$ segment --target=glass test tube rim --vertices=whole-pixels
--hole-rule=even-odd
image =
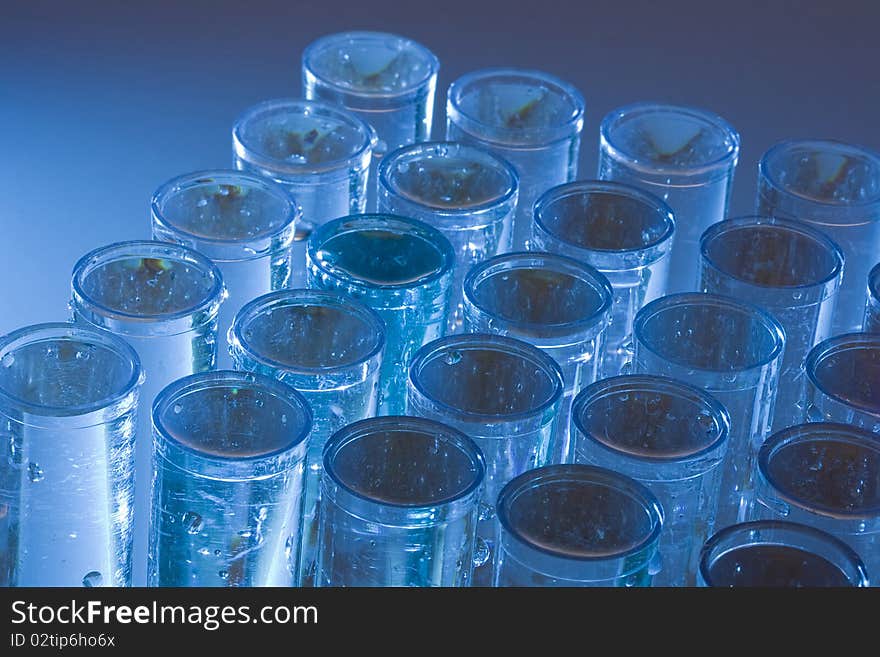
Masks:
[[[466,333],[444,336],[424,345],[414,353],[409,363],[407,377],[410,384],[419,394],[444,413],[459,421],[471,424],[507,424],[541,417],[560,402],[565,390],[562,370],[556,361],[539,348],[519,339],[502,335],[481,333]],[[529,410],[503,414],[499,413],[491,414],[454,407],[429,392],[424,386],[417,374],[420,366],[445,352],[466,350],[470,347],[475,350],[488,351],[502,351],[520,357],[526,358],[549,374],[553,382],[553,393],[540,404]]]
[[[540,150],[556,143],[568,140],[579,135],[583,128],[586,104],[583,95],[574,85],[550,73],[529,68],[509,67],[487,67],[466,73],[452,82],[448,88],[446,108],[447,119],[465,132],[492,145],[512,150]],[[473,83],[493,79],[516,79],[531,80],[538,84],[552,85],[561,95],[566,97],[573,107],[573,111],[566,121],[558,125],[535,130],[540,130],[542,138],[523,139],[517,137],[517,131],[511,131],[489,125],[463,111],[460,106],[464,90]]]
[[[294,451],[306,441],[311,432],[313,421],[312,409],[303,395],[290,385],[269,376],[257,373],[234,370],[211,370],[185,376],[170,383],[157,394],[150,409],[150,416],[154,434],[158,434],[163,442],[170,445],[175,449],[193,456],[208,464],[246,464],[267,461]],[[262,452],[248,456],[220,454],[199,449],[178,439],[166,429],[158,418],[174,401],[183,397],[190,393],[212,388],[239,387],[260,387],[271,392],[288,403],[302,413],[304,421],[300,430],[290,442],[270,452]],[[154,436],[154,446],[161,442]]]
[[[744,534],[751,540],[750,534],[755,531],[766,530],[783,532],[793,537],[809,537],[817,542],[825,544],[839,553],[853,568],[858,575],[858,587],[867,587],[869,579],[862,559],[846,542],[823,530],[797,522],[785,520],[753,520],[726,526],[719,530],[707,539],[700,551],[699,566],[700,575],[707,585],[712,586],[711,570],[707,562],[716,547],[740,534]],[[759,538],[748,542],[744,541],[717,555],[712,562],[734,550],[757,545],[788,546],[781,538],[764,541]]]
[[[769,365],[781,357],[785,344],[785,332],[780,323],[768,312],[757,306],[726,295],[695,292],[681,292],[660,297],[645,305],[636,315],[633,325],[633,334],[642,347],[656,356],[680,367],[686,367],[694,371],[720,374],[733,372],[742,373],[757,371]],[[655,350],[648,341],[642,340],[637,337],[644,332],[644,326],[651,317],[668,308],[691,303],[691,302],[708,303],[718,306],[724,306],[755,317],[773,337],[773,348],[765,358],[738,368],[713,369],[695,366],[691,363],[677,359],[670,359],[667,355]]]
[[[522,331],[533,332],[543,337],[575,337],[580,340],[585,332],[604,329],[610,319],[609,315],[614,301],[614,292],[610,283],[603,273],[591,265],[576,259],[556,253],[537,251],[516,251],[494,256],[472,266],[465,276],[463,283],[463,296],[466,302],[486,315]],[[508,271],[512,269],[533,269],[544,271],[550,268],[534,263],[537,261],[555,263],[554,270],[572,275],[576,271],[583,275],[578,278],[586,282],[597,292],[601,299],[600,305],[588,316],[566,322],[544,323],[525,321],[503,317],[485,307],[477,301],[474,294],[477,284],[501,271]],[[532,261],[531,266],[514,266],[518,263],[527,264]]]
[[[245,304],[237,313],[228,331],[229,343],[237,342],[250,358],[266,366],[285,372],[314,376],[342,371],[369,364],[383,351],[386,337],[385,323],[371,307],[344,293],[325,290],[298,288],[291,288],[261,295]],[[294,306],[324,306],[328,304],[356,314],[368,324],[376,337],[374,344],[362,355],[352,361],[326,366],[303,366],[277,361],[250,347],[242,331],[243,325],[268,309],[274,310]]]
[[[250,106],[242,112],[234,122],[232,131],[233,149],[236,156],[265,171],[284,176],[301,176],[307,182],[309,176],[338,173],[341,180],[348,179],[351,168],[358,171],[368,168],[372,151],[378,140],[378,135],[372,127],[354,113],[343,106],[318,100],[310,100],[302,98],[286,97],[266,100]],[[346,157],[333,160],[323,164],[294,163],[272,157],[249,147],[242,135],[245,126],[263,116],[284,112],[301,115],[314,113],[332,117],[359,132],[363,139],[353,153]]]
[[[772,487],[773,493],[787,503],[816,515],[843,520],[876,519],[880,513],[880,497],[876,506],[864,508],[851,512],[810,501],[801,500],[779,487],[776,480],[768,471],[770,461],[778,452],[794,443],[816,442],[821,443],[844,443],[877,453],[880,461],[880,442],[875,434],[852,425],[833,422],[811,422],[803,424],[795,425],[779,431],[768,437],[760,447],[756,461],[756,469],[764,481]]]
[[[138,329],[161,323],[190,318],[199,313],[206,313],[205,323],[215,317],[226,294],[221,272],[214,262],[199,252],[182,245],[167,242],[144,240],[132,240],[112,243],[95,249],[82,256],[74,266],[71,285],[73,300],[77,307],[85,308],[112,323],[113,331],[138,336]],[[203,299],[177,311],[165,313],[143,313],[137,314],[110,307],[89,294],[83,286],[86,277],[97,268],[122,259],[155,257],[159,252],[165,252],[161,257],[194,266],[213,280],[213,285]],[[179,334],[192,331],[194,326],[180,326]],[[161,335],[173,335],[165,332]]]
[[[861,145],[832,139],[809,139],[788,139],[776,142],[763,155],[757,164],[759,179],[764,180],[774,190],[787,196],[791,196],[801,201],[830,209],[835,208],[857,210],[874,206],[880,206],[880,185],[872,197],[862,200],[835,201],[831,199],[821,199],[806,195],[794,189],[781,185],[774,173],[774,168],[771,164],[773,159],[791,151],[806,150],[821,154],[833,152],[859,157],[872,163],[875,169],[880,170],[880,153]],[[823,221],[829,221],[831,217],[823,217]]]
[[[403,104],[407,102],[438,74],[440,67],[440,60],[429,48],[414,40],[404,36],[389,32],[362,30],[354,30],[327,34],[314,40],[303,50],[301,67],[324,85],[349,98],[367,97],[371,99],[398,100]],[[352,41],[358,41],[387,43],[391,42],[404,48],[410,48],[423,57],[426,64],[426,74],[420,79],[397,91],[362,89],[340,83],[336,80],[320,74],[311,64],[313,57],[318,55],[328,48]]]
[[[482,451],[473,439],[459,429],[435,420],[415,416],[401,415],[377,416],[356,421],[337,430],[326,442],[322,451],[323,472],[341,489],[354,498],[377,506],[406,510],[429,509],[441,506],[454,505],[481,490],[486,472],[485,458]],[[354,489],[341,479],[333,466],[332,458],[344,447],[362,437],[384,431],[402,430],[422,432],[427,436],[437,432],[468,456],[476,467],[472,481],[453,495],[428,502],[406,503],[376,499]]]
[[[827,357],[846,351],[854,351],[866,347],[872,348],[880,352],[880,334],[857,332],[850,332],[836,335],[826,339],[811,348],[804,361],[804,369],[811,384],[822,393],[835,401],[844,405],[880,418],[880,408],[862,403],[861,400],[854,400],[841,397],[824,385],[816,375],[816,369],[820,362]]]
[[[629,184],[612,181],[584,179],[561,184],[550,188],[539,196],[535,203],[534,212],[534,222],[547,234],[573,248],[587,252],[594,252],[602,255],[640,253],[655,250],[669,240],[674,238],[676,227],[673,210],[658,196]],[[610,249],[584,245],[570,240],[548,227],[543,217],[543,213],[551,203],[575,196],[588,196],[596,193],[622,197],[644,203],[665,218],[666,228],[658,237],[637,247]],[[658,249],[656,257],[650,262],[658,261],[666,252]]]
[[[176,176],[162,184],[153,194],[150,204],[153,221],[162,231],[195,246],[195,249],[216,263],[248,261],[265,257],[278,248],[288,248],[294,239],[296,223],[301,219],[301,210],[296,201],[283,186],[272,180],[234,169],[212,169],[192,172]],[[257,188],[281,201],[286,207],[284,221],[271,230],[246,238],[225,239],[192,232],[168,220],[164,208],[165,202],[174,195],[185,190],[213,184],[229,184]],[[230,248],[245,247],[252,244],[262,245],[251,253],[243,251],[236,257],[229,258],[223,251]],[[280,245],[272,244],[277,239],[282,240]]]
[[[573,402],[571,415],[573,424],[579,434],[589,439],[592,445],[605,451],[636,462],[661,464],[670,462],[683,463],[695,461],[717,450],[727,442],[730,434],[730,416],[725,407],[712,395],[704,389],[696,387],[677,379],[660,375],[644,374],[630,374],[605,378],[583,388],[576,396]],[[627,393],[634,391],[645,392],[659,389],[668,394],[676,394],[710,410],[713,419],[717,425],[716,435],[711,442],[697,450],[682,454],[659,454],[637,453],[621,449],[614,445],[601,440],[583,427],[582,414],[586,406],[591,402],[614,394]]]
[[[816,289],[827,286],[831,289],[822,298],[828,298],[839,286],[840,280],[845,264],[845,256],[839,245],[824,233],[803,222],[778,217],[759,215],[739,215],[714,223],[703,232],[700,238],[700,254],[704,262],[721,275],[734,279],[740,284],[762,290],[771,290],[778,289],[788,291],[802,289]],[[735,231],[746,230],[757,227],[771,227],[778,228],[780,232],[797,233],[810,239],[828,252],[834,260],[834,266],[828,274],[817,280],[797,285],[767,285],[744,279],[735,274],[720,267],[710,256],[709,249],[711,241]]]
[[[138,354],[132,346],[122,338],[102,328],[70,322],[49,322],[30,325],[12,331],[0,337],[0,361],[20,347],[42,342],[74,339],[96,343],[115,353],[132,370],[126,381],[118,392],[90,403],[71,406],[55,406],[30,402],[15,395],[0,386],[0,406],[19,409],[28,415],[19,423],[31,426],[30,418],[45,417],[49,418],[56,417],[60,418],[79,417],[86,423],[78,429],[101,424],[107,421],[95,416],[106,409],[115,407],[137,392],[145,377]]]
[[[663,183],[671,185],[681,182],[683,186],[705,184],[726,177],[737,164],[741,143],[741,137],[737,130],[725,119],[720,115],[699,107],[647,101],[633,103],[616,108],[604,116],[600,124],[600,149],[608,153],[615,161],[619,161],[636,171],[651,178],[670,178]],[[652,162],[646,162],[614,145],[613,130],[624,120],[653,113],[675,115],[706,123],[725,135],[725,143],[729,144],[728,150],[722,155],[704,164],[696,166],[658,166]],[[692,182],[696,178],[700,182]]]
[[[377,212],[349,215],[331,220],[320,225],[309,237],[306,244],[307,258],[311,265],[324,274],[341,281],[348,285],[364,290],[405,290],[417,289],[449,277],[455,264],[455,255],[453,247],[446,236],[438,229],[423,221],[394,214]],[[366,281],[341,269],[327,267],[323,259],[316,256],[328,239],[355,232],[378,230],[393,232],[395,227],[417,236],[427,242],[438,251],[443,264],[437,270],[415,280],[404,283],[383,284]]]
[[[397,199],[415,207],[422,208],[444,221],[460,217],[466,219],[469,226],[476,219],[475,215],[486,214],[515,199],[519,192],[519,179],[515,169],[507,160],[492,152],[478,146],[454,141],[426,141],[403,146],[388,152],[379,163],[377,170],[377,182],[380,187],[394,193]],[[458,153],[466,153],[496,166],[503,171],[509,182],[504,192],[488,201],[464,207],[435,206],[413,200],[410,196],[402,194],[389,172],[393,164],[404,158],[412,157],[415,161],[419,155],[433,156],[433,152],[441,148],[453,149]],[[457,227],[438,222],[437,228]]]
[[[620,559],[639,552],[658,540],[662,530],[664,512],[659,501],[647,486],[624,474],[598,466],[579,464],[554,464],[528,470],[510,480],[500,491],[496,504],[496,515],[503,529],[523,547],[545,556],[549,556],[562,563],[592,562],[593,563]],[[628,493],[648,510],[652,523],[651,531],[638,543],[623,551],[600,555],[576,555],[560,552],[527,540],[511,523],[508,514],[508,500],[525,489],[547,481],[566,480],[566,478],[596,484],[610,484]],[[629,573],[620,573],[624,576]]]

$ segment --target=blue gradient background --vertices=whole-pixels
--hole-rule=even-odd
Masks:
[[[398,32],[426,44],[441,60],[433,137],[443,137],[445,92],[449,83],[464,72],[487,66],[513,65],[542,69],[567,79],[582,91],[588,103],[581,155],[581,179],[596,176],[599,119],[614,107],[643,99],[698,105],[723,115],[742,133],[742,148],[731,213],[749,213],[753,209],[757,159],[774,141],[791,137],[835,138],[879,149],[878,110],[880,103],[880,3],[815,1],[717,2],[623,0],[595,2],[452,0],[436,4],[345,0],[152,3],[127,8],[110,2],[0,0],[0,119],[4,155],[0,161],[0,218],[3,254],[0,265],[0,333],[34,322],[65,319],[71,267],[88,250],[113,241],[149,237],[148,199],[155,188],[170,177],[196,169],[231,166],[230,127],[236,116],[252,103],[272,97],[300,95],[300,52],[314,37],[351,28]]]

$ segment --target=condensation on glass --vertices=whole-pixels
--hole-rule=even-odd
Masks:
[[[715,526],[715,504],[720,492],[723,459],[726,455],[730,421],[726,409],[706,391],[676,380],[652,375],[624,375],[601,380],[583,389],[575,399],[572,415],[572,430],[575,462],[604,467],[635,479],[651,490],[666,511],[659,546],[661,566],[652,583],[659,586],[691,586],[695,584],[700,550]]]
[[[452,245],[440,231],[421,221],[388,214],[366,214],[346,217],[329,222],[313,233],[307,245],[307,260],[310,288],[334,290],[350,295],[374,309],[385,323],[386,346],[380,376],[379,415],[401,415],[405,404],[406,369],[413,354],[419,347],[443,335],[447,326],[452,277],[455,258]]]
[[[746,216],[718,222],[706,230],[701,239],[700,289],[704,292],[728,295],[760,306],[781,323],[785,333],[785,348],[781,365],[772,427],[773,431],[803,422],[806,415],[807,377],[803,363],[811,348],[831,335],[833,317],[844,267],[843,253],[836,244],[820,232],[803,223],[768,217]]]
[[[771,315],[757,307],[727,296],[695,293],[682,293],[662,297],[648,304],[637,314],[634,325],[635,347],[634,372],[658,374],[681,380],[706,390],[724,406],[730,416],[731,428],[722,476],[721,490],[717,501],[716,524],[720,527],[744,520],[753,499],[753,469],[758,449],[770,431],[785,339],[782,327]]]
[[[606,277],[590,265],[560,255],[532,251],[506,254],[492,258],[472,268],[464,279],[464,328],[471,332],[500,334],[514,337],[534,345],[552,357],[559,365],[563,374],[565,391],[558,415],[555,443],[551,452],[551,463],[567,462],[571,455],[569,420],[572,401],[578,391],[596,380],[604,346],[605,333],[611,319],[613,291]]]
[[[155,467],[148,566],[148,585],[166,587],[244,587],[297,585],[296,572],[289,567],[289,557],[300,539],[299,529],[307,439],[312,425],[312,412],[304,397],[292,387],[271,377],[248,372],[220,371],[196,374],[174,381],[159,394],[152,407]]]
[[[118,587],[131,585],[134,476],[138,394],[143,377],[137,352],[122,339],[106,331],[68,323],[50,323],[23,327],[0,338],[0,429],[3,448],[0,469],[0,585],[24,587]]]
[[[467,435],[441,423],[416,417],[388,416],[363,420],[346,426],[331,437],[325,447],[318,557],[318,585],[324,587],[360,586],[409,587],[468,587],[474,566],[476,528],[478,523],[480,491],[486,469],[480,449]]]
[[[532,246],[536,250],[558,253],[583,261],[600,271],[610,281],[614,294],[611,321],[605,333],[605,344],[598,372],[601,378],[619,375],[633,356],[632,326],[635,315],[643,305],[665,294],[670,262],[669,255],[675,235],[675,223],[671,209],[658,197],[630,185],[601,181],[577,181],[552,188],[539,197],[535,205]]]
[[[101,247],[83,256],[74,266],[71,285],[71,316],[76,323],[106,329],[126,340],[137,351],[145,377],[139,396],[140,407],[145,410],[139,413],[135,451],[135,481],[132,582],[136,586],[145,586],[150,506],[150,483],[152,478],[151,419],[148,411],[159,392],[173,381],[184,376],[214,368],[217,350],[217,317],[226,294],[219,268],[200,253],[179,245],[150,241],[127,241]]]
[[[475,440],[485,456],[487,471],[481,497],[480,523],[478,533],[481,554],[474,575],[474,585],[490,586],[492,582],[498,527],[494,508],[500,490],[511,478],[527,470],[552,463],[551,454],[564,387],[561,368],[553,359],[538,348],[515,338],[486,334],[460,334],[433,341],[417,351],[410,363],[407,385],[407,413],[436,420],[457,428]]]
[[[298,289],[276,292],[258,298],[245,306],[235,318],[228,339],[234,365],[238,369],[272,376],[296,388],[308,400],[314,418],[307,451],[305,491],[301,540],[291,555],[291,566],[299,570],[300,586],[314,586],[320,491],[324,445],[331,435],[346,425],[376,415],[379,391],[379,372],[385,341],[385,329],[381,318],[367,306],[339,292]]]

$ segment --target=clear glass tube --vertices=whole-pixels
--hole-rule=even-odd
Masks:
[[[605,275],[613,288],[614,298],[610,323],[605,332],[603,356],[599,365],[599,379],[619,375],[625,364],[633,359],[632,325],[635,315],[643,305],[665,294],[670,260],[668,256],[674,239],[675,225],[671,209],[660,199],[635,187],[618,183],[598,181],[579,181],[552,188],[540,196],[535,204],[532,245],[534,249],[568,256],[587,263]]]
[[[388,152],[400,147],[430,139],[437,79],[440,63],[436,56],[426,47],[410,39],[394,34],[379,32],[342,32],[318,38],[305,48],[302,57],[302,80],[304,97],[311,100],[319,100],[343,106],[372,126],[378,138],[374,147],[375,163]],[[375,186],[371,184],[367,196],[373,196],[373,202],[368,202],[369,212],[375,209]],[[376,180],[375,169],[369,179]]]
[[[412,355],[418,348],[443,334],[447,325],[453,266],[455,261],[453,247],[441,232],[420,221],[387,214],[367,214],[341,218],[325,224],[312,234],[306,246],[310,288],[336,290],[358,299],[376,311],[385,324],[386,334],[385,352],[380,372],[379,415],[402,415],[405,403],[406,368]]]
[[[598,174],[600,179],[627,183],[641,188],[661,198],[673,211],[676,223],[676,234],[671,252],[667,292],[675,293],[695,290],[698,282],[699,240],[702,233],[708,226],[726,217],[740,145],[740,137],[736,130],[721,117],[699,108],[651,103],[636,103],[615,110],[606,115],[600,125],[600,148]]]
[[[731,418],[731,430],[723,467],[721,489],[716,508],[716,526],[722,527],[744,520],[753,499],[753,465],[759,448],[770,431],[781,361],[785,343],[783,328],[771,315],[756,307],[729,297],[713,294],[683,293],[662,297],[648,304],[637,314],[634,324],[635,351],[634,371],[671,377],[706,390],[724,406]]]
[[[130,344],[106,331],[67,323],[47,323],[20,328],[0,338],[0,416],[4,444],[0,468],[0,586],[34,587],[131,586],[131,556],[135,434],[139,388],[143,380],[139,358]]]
[[[552,358],[534,346],[513,338],[484,334],[462,334],[439,339],[422,347],[410,361],[407,385],[407,414],[434,419],[460,430],[475,440],[485,456],[487,470],[481,498],[480,524],[478,530],[480,558],[474,572],[474,586],[490,586],[492,582],[498,527],[495,512],[495,503],[500,490],[510,479],[527,470],[548,464],[564,388],[561,368]]]
[[[850,425],[835,423],[809,423],[794,426],[774,434],[762,446],[758,457],[757,500],[750,519],[785,519],[804,524],[829,533],[848,544],[862,558],[869,578],[880,572],[880,479],[880,442],[874,434]],[[877,586],[880,582],[872,580],[872,585]]]
[[[867,300],[863,330],[867,332],[880,333],[880,262],[870,272],[868,283],[868,300]]]
[[[625,475],[602,468],[577,464],[547,466],[525,472],[508,483],[498,496],[497,511],[501,527],[498,563],[494,584],[500,587],[540,586],[547,587],[650,587],[663,521],[663,511],[656,497],[643,485]]]
[[[320,587],[373,586],[468,587],[473,569],[480,489],[485,473],[484,457],[472,439],[447,425],[420,418],[392,416],[367,419],[349,425],[334,434],[325,447],[318,564]]]
[[[604,379],[583,389],[575,399],[572,415],[572,428],[575,462],[603,467],[630,477],[646,486],[655,496],[666,513],[659,544],[661,570],[654,575],[653,584],[659,586],[691,586],[695,584],[700,550],[714,528],[715,503],[720,492],[722,463],[726,453],[730,422],[726,409],[709,394],[703,390],[669,378],[650,375],[625,375]]]
[[[367,306],[341,293],[312,290],[285,290],[260,297],[242,308],[229,331],[228,341],[235,369],[256,372],[274,377],[296,388],[310,404],[314,418],[307,453],[305,491],[301,540],[291,556],[291,565],[297,570],[299,586],[314,586],[323,453],[324,446],[331,435],[346,425],[376,415],[379,387],[379,372],[385,341],[385,328],[379,316]]]
[[[225,336],[235,314],[246,302],[267,292],[288,287],[291,280],[291,250],[300,214],[295,202],[282,187],[261,178],[234,171],[215,170],[192,173],[174,178],[158,188],[151,200],[152,230],[154,239],[183,245],[198,251],[216,263],[221,271],[228,297],[221,307],[218,322],[219,336]],[[231,362],[225,350],[218,350],[217,365],[221,369],[231,367]]]
[[[811,347],[830,336],[832,320],[844,266],[843,254],[837,245],[823,234],[802,223],[768,217],[748,216],[718,222],[704,232],[700,245],[700,289],[704,292],[728,295],[757,305],[770,312],[783,326],[786,340],[779,378],[772,428],[773,432],[804,421],[807,384],[804,362]]]
[[[550,463],[567,463],[571,455],[569,424],[571,405],[577,391],[596,380],[604,344],[605,332],[611,319],[613,291],[606,278],[591,266],[567,257],[541,252],[521,252],[497,256],[471,268],[464,280],[464,328],[471,332],[507,335],[532,344],[551,356],[560,365],[565,386],[564,396],[559,410],[554,444],[551,449]]]
[[[79,324],[105,329],[123,338],[137,351],[145,377],[139,393],[139,405],[145,411],[138,413],[135,450],[134,518],[132,560],[132,583],[136,586],[146,585],[146,574],[152,474],[151,418],[148,411],[159,392],[172,381],[194,373],[213,369],[216,357],[217,316],[226,293],[218,266],[201,254],[179,245],[148,241],[127,241],[113,244],[96,249],[82,257],[73,268],[71,287],[72,320]]]
[[[582,94],[567,82],[543,72],[516,68],[490,68],[471,72],[455,80],[448,89],[446,111],[447,117],[446,140],[483,146],[511,163],[517,171],[520,189],[514,226],[513,249],[526,249],[531,233],[533,205],[538,196],[550,187],[572,180],[576,177],[581,134],[584,119],[585,103]]]
[[[861,559],[847,544],[828,533],[799,523],[775,520],[747,522],[727,527],[718,532],[707,541],[701,552],[698,584],[703,587],[751,587],[802,588],[829,587],[869,587],[868,577]]]
[[[842,248],[846,264],[832,327],[832,335],[860,330],[862,325],[866,279],[880,249],[880,155],[858,146],[824,140],[792,140],[777,143],[764,154],[758,165],[757,215],[782,217],[806,223],[823,232]]]
[[[293,270],[289,287],[305,287],[305,242],[316,227],[332,219],[366,211],[368,177],[376,135],[369,125],[346,109],[335,104],[297,99],[274,99],[249,107],[236,121],[232,130],[234,168],[270,179],[284,186],[294,199],[301,212],[292,249]]]
[[[432,142],[405,147],[388,154],[378,168],[379,211],[418,219],[433,226],[444,234],[453,246],[456,255],[447,333],[462,331],[462,287],[464,276],[471,266],[493,256],[510,250],[513,236],[512,230],[518,195],[517,174],[510,164],[481,148],[453,142]]]
[[[203,372],[177,380],[162,391],[152,406],[155,466],[148,574],[148,585],[165,587],[290,586],[295,578],[288,565],[288,556],[298,542],[306,443],[312,424],[312,412],[306,400],[291,386],[259,374],[232,371]]]
[[[832,337],[816,345],[808,354],[805,366],[808,382],[806,420],[840,422],[860,427],[880,435],[880,334],[850,333]]]

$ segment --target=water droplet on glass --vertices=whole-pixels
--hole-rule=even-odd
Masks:
[[[44,473],[42,469],[38,464],[33,462],[29,462],[28,467],[28,474],[30,481],[35,483],[40,481],[44,479]]]
[[[93,588],[102,586],[103,582],[103,577],[101,573],[97,571],[91,571],[83,577],[82,582],[83,586],[89,588]]]
[[[210,555],[210,551],[207,547],[203,547],[198,550],[199,554],[203,556],[208,556]]]
[[[448,365],[454,365],[458,363],[462,360],[462,354],[458,351],[454,350],[447,353],[444,358],[444,362]]]
[[[203,519],[198,513],[187,511],[182,515],[182,522],[186,529],[187,533],[192,534],[198,534],[203,529],[204,525]]]
[[[218,575],[221,579],[226,580],[227,580],[229,575],[227,570],[219,570]]]
[[[177,414],[181,413],[183,409],[181,404],[175,404],[172,409],[175,414]]]
[[[219,549],[216,549],[214,552],[214,556],[219,557],[220,557],[222,553],[221,552]]]

